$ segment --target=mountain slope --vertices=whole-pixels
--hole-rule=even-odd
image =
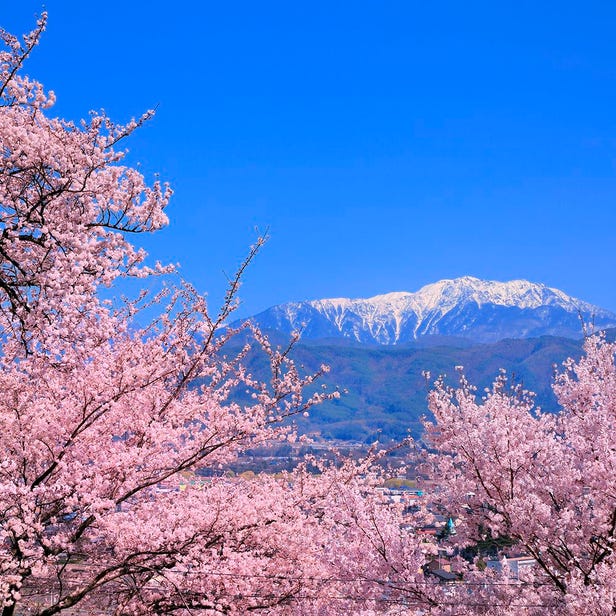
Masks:
[[[603,328],[616,326],[616,314],[567,295],[560,290],[522,280],[506,282],[487,281],[468,276],[451,280],[443,280],[425,286],[415,293],[396,292],[365,299],[338,298],[286,303],[271,308],[255,316],[253,320],[263,328],[275,330],[287,335],[296,330],[301,330],[303,339],[344,338],[359,342],[386,345],[398,345],[430,336],[444,336],[465,338],[477,342],[493,342],[506,338],[525,338],[549,335],[579,338],[582,334],[581,318],[584,323]]]
[[[490,386],[502,367],[515,382],[538,394],[535,402],[545,410],[556,411],[558,406],[551,387],[554,372],[568,357],[579,358],[582,352],[582,341],[550,336],[525,339],[508,339],[493,343],[462,347],[458,346],[365,346],[342,342],[297,344],[290,354],[303,373],[315,372],[324,363],[330,366],[330,372],[319,380],[313,390],[318,391],[324,383],[329,391],[336,387],[345,392],[338,400],[325,402],[311,409],[309,418],[297,418],[300,433],[318,433],[326,439],[368,442],[376,440],[400,440],[410,432],[417,437],[422,433],[420,417],[427,414],[427,395],[433,381],[440,375],[445,375],[448,384],[455,385],[458,377],[455,367],[461,364],[470,382],[478,387],[478,395],[483,395],[484,388]],[[260,378],[267,378],[267,367],[261,355],[254,353],[247,358],[249,371]],[[423,374],[428,370],[432,377],[427,380]]]

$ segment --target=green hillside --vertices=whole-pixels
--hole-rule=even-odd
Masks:
[[[462,365],[469,381],[477,386],[479,392],[490,385],[501,368],[505,369],[512,380],[537,394],[537,405],[548,411],[557,411],[557,404],[551,388],[554,373],[568,357],[578,358],[582,351],[582,341],[565,338],[546,336],[532,339],[507,339],[496,343],[472,345],[455,342],[440,346],[434,340],[431,345],[399,347],[367,346],[341,341],[313,341],[297,344],[291,354],[303,373],[315,372],[323,362],[332,370],[320,380],[315,390],[326,384],[329,391],[336,388],[343,392],[340,399],[324,403],[312,409],[309,417],[296,419],[301,433],[319,433],[323,438],[365,442],[398,440],[410,433],[416,436],[421,434],[421,417],[428,413],[426,399],[431,383],[442,374],[452,386],[456,381],[455,366]],[[254,373],[264,378],[266,365],[256,353],[248,359],[248,367]],[[430,372],[432,380],[426,381],[424,371]]]
[[[500,368],[505,368],[515,381],[536,392],[538,404],[547,410],[555,410],[557,405],[551,389],[555,365],[559,365],[568,357],[580,357],[581,342],[562,338],[543,337],[529,340],[505,340],[498,343],[467,348],[437,347],[418,349],[370,348],[332,346],[298,345],[294,352],[294,359],[308,371],[316,370],[321,363],[327,363],[332,369],[322,380],[329,388],[338,387],[345,392],[339,400],[327,402],[312,410],[310,418],[300,424],[302,431],[316,431],[326,438],[366,441],[400,439],[410,431],[415,437],[421,433],[420,417],[427,414],[426,398],[431,383],[424,377],[424,371],[430,371],[433,380],[439,375],[445,375],[452,385],[456,379],[455,366],[462,365],[470,381],[478,386],[480,391],[491,384]]]

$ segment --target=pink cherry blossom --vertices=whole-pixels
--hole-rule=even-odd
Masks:
[[[251,482],[217,473],[249,447],[295,438],[294,417],[300,419],[313,404],[338,394],[304,393],[319,375],[302,375],[289,358],[289,349],[276,349],[258,329],[248,325],[236,331],[227,327],[242,273],[261,245],[259,240],[232,280],[222,309],[212,317],[204,299],[187,283],[151,299],[143,295],[116,308],[100,300],[98,291],[122,276],[146,276],[171,271],[164,266],[146,267],[144,254],[129,242],[130,235],[157,230],[167,222],[164,210],[172,191],[158,180],[149,185],[139,171],[123,165],[120,144],[152,114],[121,127],[99,112],[80,124],[50,117],[54,96],[22,73],[22,65],[45,27],[45,15],[23,42],[3,32],[4,51],[0,52],[0,336],[0,448],[0,604],[3,616],[21,613],[45,616],[75,609],[91,614],[242,614],[256,609],[268,614],[375,613],[399,604],[397,597],[411,593],[415,602],[432,601],[422,583],[423,545],[401,527],[399,507],[390,506],[374,489],[377,479],[368,462],[323,466],[316,460],[281,478],[261,476]],[[249,349],[260,349],[270,364],[270,378],[260,381],[244,366]],[[138,327],[136,317],[148,302],[158,304],[158,315],[149,326]],[[185,486],[183,473],[208,470],[210,477]],[[238,333],[247,341],[243,346],[228,346]],[[240,405],[237,391],[246,393]]]
[[[426,425],[427,437],[431,451],[428,462],[429,471],[440,487],[435,501],[445,513],[458,519],[456,536],[450,540],[461,547],[500,538],[511,544],[510,551],[517,551],[531,557],[536,563],[523,586],[514,591],[539,614],[549,610],[565,614],[606,614],[616,610],[614,573],[616,565],[613,549],[616,529],[616,370],[614,360],[616,346],[598,335],[585,340],[585,357],[578,362],[569,360],[553,385],[562,409],[555,416],[535,409],[532,395],[509,383],[505,375],[501,375],[484,398],[478,402],[475,391],[462,377],[459,389],[452,390],[438,380],[429,402],[435,421]],[[500,602],[514,602],[503,591],[507,586],[489,586]]]

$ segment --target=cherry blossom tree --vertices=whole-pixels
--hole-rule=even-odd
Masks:
[[[450,389],[440,379],[428,400],[436,421],[427,425],[427,441],[431,450],[430,469],[441,490],[434,500],[443,512],[457,519],[456,535],[450,539],[452,545],[467,547],[504,538],[511,548],[532,557],[537,564],[513,584],[507,576],[492,580],[473,594],[478,603],[486,606],[491,602],[515,613],[525,606],[527,613],[606,614],[616,611],[614,546],[616,527],[616,370],[614,360],[616,345],[594,335],[585,341],[585,355],[578,363],[569,360],[553,385],[562,410],[557,414],[547,414],[534,407],[533,395],[510,383],[503,373],[481,400],[477,401],[475,389],[462,377],[458,389]],[[486,574],[471,569],[464,578],[480,583]]]
[[[139,171],[124,165],[121,143],[152,114],[119,127],[100,112],[79,125],[49,116],[55,96],[21,73],[23,63],[38,42],[45,25],[45,15],[22,41],[3,31],[0,56],[0,449],[0,606],[3,616],[26,613],[47,616],[73,609],[90,614],[244,614],[250,611],[287,614],[398,613],[412,605],[434,605],[420,570],[428,546],[400,526],[400,510],[374,492],[378,478],[369,461],[326,466],[315,460],[280,478],[261,476],[252,481],[226,477],[222,469],[248,447],[297,438],[292,421],[329,394],[303,395],[318,375],[301,376],[289,357],[289,349],[273,348],[265,336],[249,325],[241,328],[250,341],[234,354],[226,344],[240,332],[227,327],[243,272],[263,241],[259,240],[231,281],[222,309],[212,317],[204,299],[188,283],[152,299],[143,295],[115,306],[100,299],[99,290],[123,276],[143,277],[172,271],[169,267],[145,265],[145,256],[127,238],[165,226],[170,188],[157,181],[149,185]],[[259,348],[269,361],[272,377],[266,382],[255,379],[243,365],[250,346]],[[159,317],[139,328],[135,316],[151,302],[157,303]],[[208,478],[183,486],[183,472],[210,469]]]
[[[80,321],[98,310],[95,292],[100,285],[108,285],[120,275],[146,275],[152,271],[142,266],[145,255],[126,239],[127,235],[160,229],[167,221],[164,210],[170,195],[169,187],[156,181],[148,187],[139,171],[121,164],[124,153],[114,149],[153,113],[148,113],[124,126],[114,124],[102,113],[92,113],[89,120],[78,125],[45,114],[54,102],[53,92],[46,93],[41,84],[20,74],[23,63],[39,40],[46,21],[44,16],[23,42],[3,31],[2,37],[5,47],[0,56],[0,129],[2,152],[0,160],[0,254],[2,267],[0,278],[0,315],[3,334],[18,334],[27,345],[31,336],[58,317]]]

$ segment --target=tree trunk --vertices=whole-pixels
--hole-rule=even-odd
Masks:
[[[15,608],[15,604],[11,604],[11,605],[3,607],[2,616],[13,616]]]

